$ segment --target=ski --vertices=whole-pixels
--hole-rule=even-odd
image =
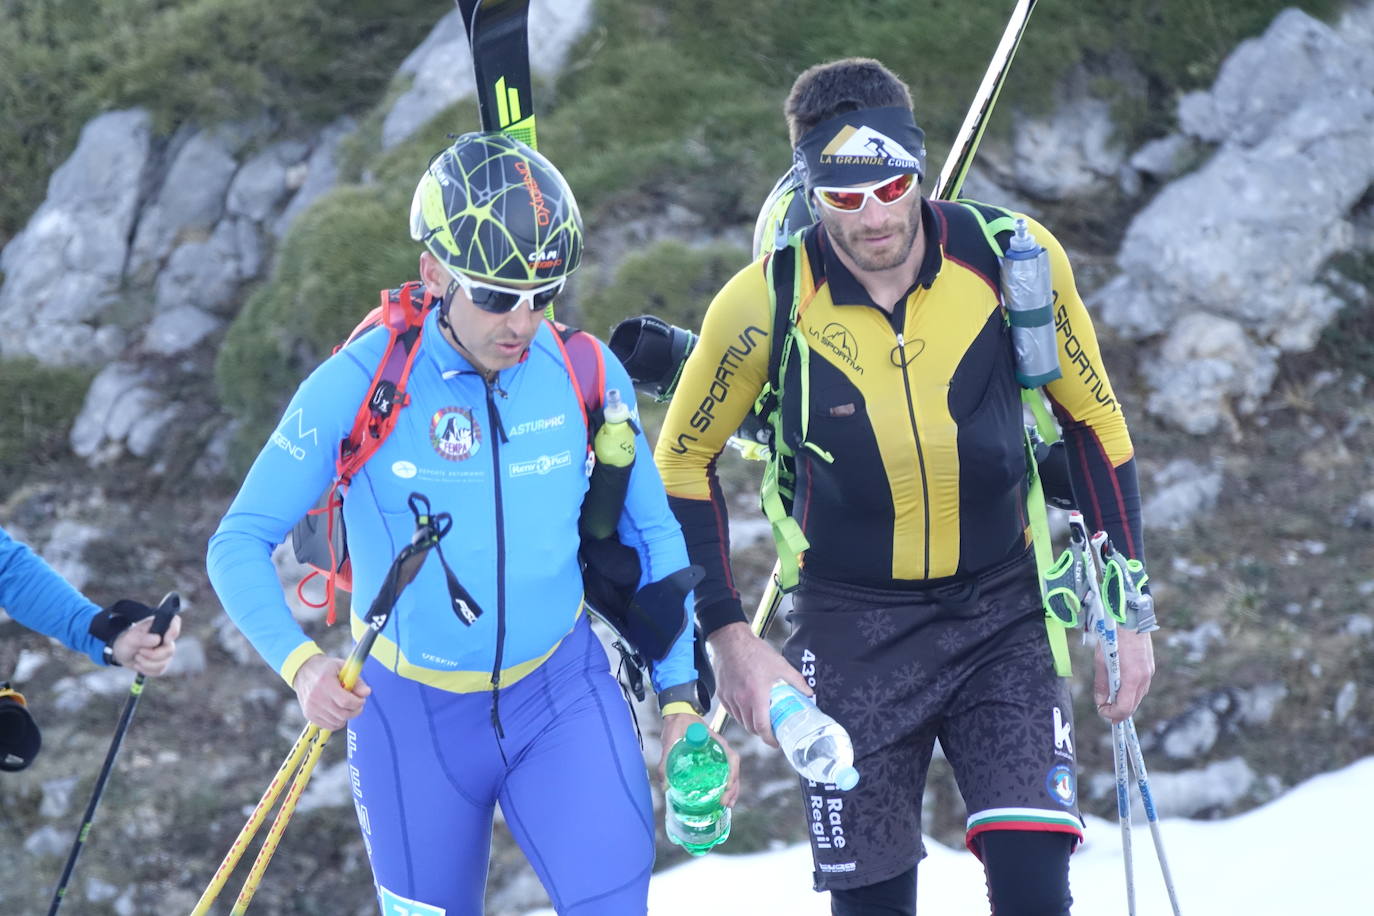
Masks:
[[[471,48],[478,91],[479,113],[482,129],[507,133],[531,147],[536,149],[536,123],[533,107],[528,42],[528,0],[455,0],[463,17]]]

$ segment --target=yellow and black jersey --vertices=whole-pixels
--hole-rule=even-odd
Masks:
[[[818,224],[804,234],[797,324],[810,346],[809,385],[800,384],[801,360],[790,359],[783,381],[783,437],[795,442],[801,409],[808,412],[807,448],[798,452],[792,513],[811,544],[803,559],[806,572],[842,582],[898,588],[977,573],[1004,561],[1028,545],[1022,412],[1010,332],[1000,300],[998,260],[974,214],[961,203],[922,201],[926,253],[915,283],[890,314],[879,307],[834,253],[824,228]],[[767,381],[772,323],[764,258],[732,277],[711,304],[669,410],[655,455],[694,562],[707,568],[707,579],[697,589],[697,611],[707,632],[744,617],[731,576],[726,512],[713,463]],[[1074,495],[1090,526],[1105,529],[1126,555],[1143,559],[1138,495],[1131,440],[1100,356],[1091,320],[1076,290],[1067,256],[1045,227],[1028,220],[1030,230],[1050,254],[1061,378],[1045,386],[1068,446]]]

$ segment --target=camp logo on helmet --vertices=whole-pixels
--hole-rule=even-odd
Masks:
[[[431,444],[440,456],[450,461],[461,461],[470,458],[480,450],[481,440],[481,429],[469,408],[455,407],[445,407],[435,412],[431,420],[430,429]]]
[[[531,266],[539,270],[558,267],[564,262],[557,249],[548,249],[532,253],[527,257]]]
[[[531,204],[535,212],[536,222],[541,226],[548,226],[551,222],[551,214],[539,185],[528,164],[522,161],[517,161],[514,167],[521,177],[531,199]]]

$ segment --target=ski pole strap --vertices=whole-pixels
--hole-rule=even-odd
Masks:
[[[1057,674],[1062,677],[1071,677],[1072,673],[1065,628],[1077,624],[1077,604],[1066,607],[1062,605],[1064,598],[1062,587],[1050,584],[1059,578],[1054,571],[1064,565],[1064,558],[1057,564],[1053,563],[1047,512],[1043,490],[1035,459],[1033,445],[1028,433],[1023,435],[1029,486],[1027,509],[1031,532],[1033,553],[1035,557],[1043,604],[1045,608],[1047,636]],[[1062,610],[1069,610],[1069,620],[1062,616]]]
[[[762,509],[770,524],[777,549],[779,564],[778,582],[785,593],[794,589],[799,582],[800,556],[809,547],[809,543],[796,520],[786,511],[782,501],[778,476],[780,462],[776,456],[765,467],[760,493]]]
[[[1148,633],[1159,629],[1154,609],[1152,596],[1143,592],[1143,587],[1150,579],[1142,561],[1128,558],[1111,548],[1109,543],[1104,551],[1103,592],[1107,611],[1123,626],[1138,633]]]

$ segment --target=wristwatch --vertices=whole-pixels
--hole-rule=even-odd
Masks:
[[[670,704],[677,704],[684,703],[690,706],[692,712],[699,716],[704,716],[705,711],[701,706],[698,699],[698,688],[696,679],[672,686],[658,692],[657,697],[660,711],[665,711]]]

